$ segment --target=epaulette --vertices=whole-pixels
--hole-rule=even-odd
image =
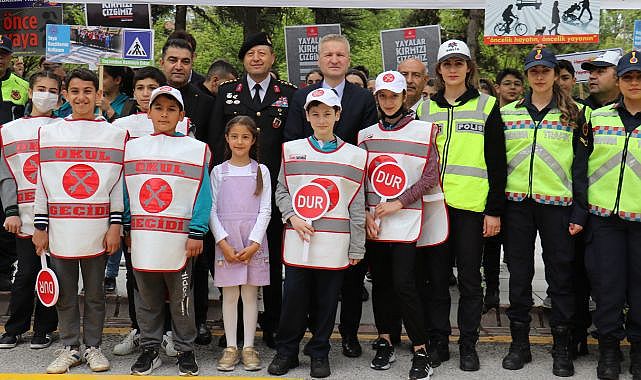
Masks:
[[[294,84],[280,79],[278,79],[276,80],[282,84],[290,86],[294,88],[295,89],[299,88]]]
[[[219,86],[222,85],[234,82],[239,81],[239,78],[235,79],[233,79],[224,81],[219,84]]]

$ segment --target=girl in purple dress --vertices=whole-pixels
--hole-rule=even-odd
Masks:
[[[253,120],[245,116],[238,116],[229,121],[225,129],[226,153],[228,160],[215,167],[211,174],[213,201],[210,222],[216,243],[215,250],[215,268],[214,285],[222,288],[223,298],[223,319],[227,345],[217,365],[219,371],[232,371],[241,360],[245,370],[254,371],[262,368],[258,353],[253,346],[258,314],[257,301],[257,292],[259,287],[269,285],[269,257],[265,233],[271,214],[271,198],[270,175],[267,167],[256,162],[258,130]],[[239,297],[242,297],[243,307],[244,342],[242,352],[237,349],[237,306]]]

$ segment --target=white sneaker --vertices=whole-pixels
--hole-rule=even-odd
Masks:
[[[100,348],[94,347],[88,347],[84,353],[84,357],[91,370],[94,372],[101,372],[106,371],[110,369],[110,364],[108,360],[101,351]]]
[[[138,348],[140,344],[140,335],[137,329],[132,329],[130,332],[121,342],[114,346],[113,351],[113,355],[128,355]]]
[[[56,350],[54,353],[57,356],[55,360],[48,366],[46,370],[48,374],[58,374],[67,373],[71,367],[74,367],[81,364],[82,362],[79,351],[71,349],[72,348],[68,346],[64,348]]]
[[[169,331],[163,335],[163,339],[161,345],[161,346],[165,351],[166,355],[170,357],[175,357],[179,354],[178,353],[175,348],[173,340],[173,335],[172,331]]]

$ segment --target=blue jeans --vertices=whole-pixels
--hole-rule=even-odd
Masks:
[[[108,257],[108,261],[107,261],[105,277],[115,278],[118,276],[119,268],[120,260],[121,262],[122,250],[118,249],[114,254]]]

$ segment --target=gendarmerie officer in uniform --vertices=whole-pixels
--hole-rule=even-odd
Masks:
[[[224,128],[228,121],[237,115],[245,115],[253,118],[259,128],[258,153],[260,162],[266,165],[271,173],[279,173],[283,138],[282,134],[288,113],[288,107],[296,87],[289,83],[274,78],[269,74],[276,57],[274,53],[271,39],[266,33],[261,32],[248,37],[241,47],[238,56],[244,66],[245,74],[235,80],[222,83],[219,88],[214,110],[215,127],[210,136],[209,144],[213,149],[215,165],[222,162],[224,153]],[[260,320],[264,340],[269,347],[275,347],[274,334],[279,322],[282,297],[282,280],[281,249],[283,226],[280,213],[272,199],[272,218],[267,230],[267,237],[270,255],[270,285],[263,288],[263,298],[265,310]],[[276,189],[277,175],[272,175],[272,188]]]

